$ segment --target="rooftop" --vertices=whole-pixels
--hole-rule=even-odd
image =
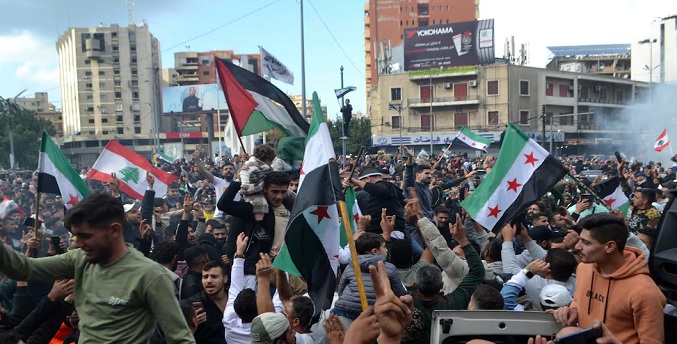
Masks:
[[[547,47],[555,57],[574,56],[597,56],[620,55],[630,54],[631,48],[631,44],[602,44],[598,45],[587,45],[565,46],[559,46]]]

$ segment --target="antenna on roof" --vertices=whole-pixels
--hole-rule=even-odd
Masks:
[[[133,10],[134,4],[133,0],[126,0],[126,4],[128,13],[128,25],[134,25]]]

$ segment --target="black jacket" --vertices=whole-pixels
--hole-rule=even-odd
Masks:
[[[223,313],[215,303],[203,292],[202,292],[190,298],[191,301],[198,301],[202,302],[205,311],[207,315],[206,321],[198,326],[194,336],[196,344],[223,344],[225,336],[223,322],[222,324]]]
[[[15,332],[19,335],[20,339],[27,343],[48,343],[58,331],[64,321],[70,316],[74,309],[73,305],[63,301],[53,302],[46,297],[44,297],[35,309],[15,328]]]
[[[181,289],[181,299],[188,299],[202,291],[202,281],[201,283],[202,274],[189,269],[183,277],[183,282]]]
[[[385,181],[379,181],[375,183],[366,183],[364,189],[369,195],[366,208],[364,210],[363,214],[370,215],[372,219],[367,231],[379,234],[383,232],[380,226],[382,208],[386,208],[386,214],[389,216],[396,215],[395,230],[404,232],[405,224],[403,204],[404,198],[401,189],[392,183]]]
[[[343,119],[346,121],[348,121],[352,119],[352,112],[353,110],[352,105],[348,104],[347,104],[341,108],[342,116],[343,114]]]
[[[250,238],[247,250],[245,254],[245,260],[244,269],[245,275],[255,275],[256,271],[256,264],[260,258],[259,253],[267,253],[271,251],[275,230],[275,215],[271,206],[269,211],[263,218],[263,224],[265,237],[260,235],[252,235],[255,221],[254,219],[253,206],[249,203],[242,201],[233,201],[240,188],[240,182],[232,182],[228,187],[219,200],[217,205],[218,209],[232,216],[230,229],[226,243],[225,253],[229,258],[232,263],[236,249],[236,241],[239,234],[243,232]],[[290,212],[292,206],[284,204]]]

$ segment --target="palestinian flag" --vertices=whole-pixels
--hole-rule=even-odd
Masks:
[[[306,144],[306,157],[302,166],[298,191],[286,233],[285,242],[274,262],[273,266],[303,278],[307,284],[309,294],[316,306],[316,315],[322,310],[328,309],[331,305],[335,289],[338,264],[339,234],[339,216],[337,202],[343,198],[338,166],[334,160],[335,155],[328,127],[324,120],[317,93],[313,93],[313,116]]]
[[[243,136],[261,133],[274,128],[278,129],[287,137],[295,137],[299,141],[303,141],[308,133],[309,125],[288,96],[274,85],[263,78],[226,60],[215,58],[217,72],[220,84],[225,96],[233,123],[238,135]],[[286,144],[290,144],[287,140],[283,140],[278,143],[278,150]],[[303,159],[299,152],[298,160]]]
[[[491,171],[475,191],[465,200],[461,204],[471,217],[484,227],[496,231],[544,195],[559,181],[566,175],[567,170],[559,160],[552,156],[513,123],[509,123],[496,163]]]
[[[483,136],[474,133],[468,128],[463,126],[455,138],[464,144],[469,148],[481,150],[486,152],[486,150],[492,142],[491,140]]]
[[[362,214],[357,201],[356,194],[353,187],[351,186],[346,189],[345,195],[345,199],[349,214],[351,214],[351,228],[353,233],[357,232],[357,228],[359,218]],[[340,246],[343,247],[348,244],[348,240],[344,228],[344,223],[341,223],[340,234]]]
[[[657,139],[654,145],[654,149],[659,152],[668,147],[670,144],[666,129],[663,130],[663,131]]]
[[[130,197],[138,200],[142,200],[144,194],[148,187],[146,180],[146,172],[155,177],[154,190],[156,193],[156,197],[163,197],[167,191],[167,187],[175,181],[176,177],[162,170],[152,166],[150,162],[140,155],[126,148],[114,140],[110,140],[101,154],[88,174],[89,179],[96,180],[107,183],[111,182],[111,173],[115,173],[120,183],[120,190]]]
[[[343,97],[348,93],[356,90],[357,88],[354,86],[350,86],[339,89],[335,89],[335,93],[338,100],[339,99]]]
[[[68,210],[92,192],[85,182],[52,140],[47,133],[43,131],[41,145],[39,160],[38,178],[37,193],[49,193],[61,195],[65,206]]]
[[[599,184],[595,187],[597,194],[611,210],[619,209],[626,216],[630,203],[630,201],[623,191],[620,181],[617,176],[609,179]]]

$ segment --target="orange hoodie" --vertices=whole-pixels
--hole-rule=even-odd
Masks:
[[[625,264],[612,274],[603,276],[596,264],[579,264],[576,274],[576,288],[573,301],[570,307],[577,308],[579,326],[583,328],[592,327],[595,320],[603,321],[619,340],[624,344],[633,343],[663,343],[664,338],[663,323],[663,310],[666,303],[666,299],[649,275],[648,261],[644,254],[639,250],[632,247],[626,247],[624,252]]]

